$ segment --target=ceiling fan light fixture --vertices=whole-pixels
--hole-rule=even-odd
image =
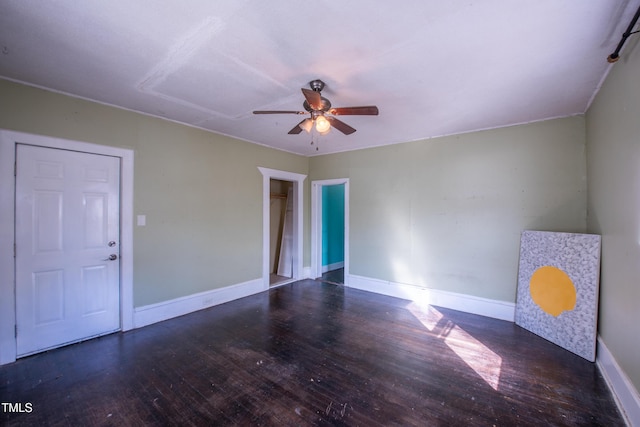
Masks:
[[[315,126],[317,131],[321,134],[325,134],[330,130],[331,126],[330,122],[322,115],[321,115],[316,118],[316,122]]]
[[[301,88],[304,98],[303,107],[305,111],[279,110],[261,110],[253,111],[254,114],[290,114],[305,115],[309,114],[308,118],[302,120],[287,133],[293,135],[299,135],[304,129],[307,133],[311,133],[315,126],[315,131],[320,135],[325,135],[333,128],[345,135],[350,135],[357,130],[334,116],[341,115],[358,115],[371,116],[380,114],[376,105],[333,108],[329,100],[321,96],[321,91],[324,87],[324,83],[320,80],[313,80],[310,84],[311,89]]]
[[[300,127],[308,133],[310,133],[312,129],[313,125],[313,120],[309,118],[308,118],[303,121],[303,122],[299,124]]]

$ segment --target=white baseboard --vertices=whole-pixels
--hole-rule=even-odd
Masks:
[[[425,288],[407,284],[398,283],[354,275],[349,275],[345,285],[354,288],[427,304],[434,305],[484,316],[514,322],[515,318],[515,303],[511,303],[444,291]]]
[[[210,307],[264,291],[264,283],[262,279],[255,279],[250,281],[226,287],[203,292],[159,303],[138,307],[134,309],[134,327],[138,328]]]
[[[640,427],[640,396],[637,390],[621,368],[600,337],[598,335],[597,344],[597,357],[596,362],[615,399],[617,405],[625,418],[627,425],[634,427]]]
[[[308,279],[312,278],[311,271],[311,267],[309,266],[305,267],[303,267],[303,279]]]
[[[337,263],[336,263],[325,265],[322,266],[322,272],[325,273],[329,271],[338,270],[336,269],[344,268],[344,262],[339,262]]]

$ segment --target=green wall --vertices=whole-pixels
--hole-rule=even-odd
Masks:
[[[134,229],[134,302],[137,307],[261,277],[262,220],[262,177],[256,166],[309,174],[305,184],[305,266],[309,266],[309,185],[313,179],[350,178],[350,265],[352,274],[512,302],[515,297],[519,236],[523,228],[582,232],[586,230],[586,174],[584,118],[576,117],[343,153],[307,158],[251,144],[160,119],[0,80],[0,127],[9,129],[134,149],[135,153],[134,213],[147,215],[147,226]]]
[[[586,232],[586,169],[584,117],[573,117],[512,127],[315,157],[310,160],[310,180],[350,178],[350,274],[511,302],[515,302],[520,234],[525,229],[574,232]]]
[[[146,214],[147,226],[134,228],[134,306],[141,306],[260,278],[262,274],[262,192],[263,178],[257,166],[304,174],[308,173],[308,162],[306,158],[136,113],[0,80],[0,128],[134,149],[134,214]]]
[[[322,254],[322,267],[334,264],[344,262],[344,228],[345,202],[344,183],[339,185],[323,186],[322,189]]]
[[[619,60],[612,68],[605,82],[587,113],[588,195],[588,231],[602,235],[602,252],[599,325],[599,333],[604,343],[635,386],[636,390],[640,390],[640,341],[636,328],[640,321],[640,119],[640,42],[638,38],[630,38]]]

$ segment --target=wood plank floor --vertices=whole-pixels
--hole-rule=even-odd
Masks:
[[[2,425],[218,425],[295,426],[530,426],[620,426],[624,423],[596,366],[510,323],[435,307],[420,307],[406,301],[316,281],[308,280],[280,286],[270,291],[126,333],[119,333],[25,358],[0,368],[0,401],[32,405],[31,413],[0,412]]]
[[[277,286],[285,282],[291,281],[293,280],[289,277],[281,276],[271,272],[270,277],[270,286]]]
[[[344,282],[344,268],[340,268],[338,269],[326,272],[322,274],[321,281],[336,284],[343,284]]]

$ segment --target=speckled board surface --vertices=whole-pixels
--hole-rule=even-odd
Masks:
[[[521,240],[515,320],[518,325],[590,361],[595,361],[601,238],[599,235],[534,231],[524,231],[521,236]]]

